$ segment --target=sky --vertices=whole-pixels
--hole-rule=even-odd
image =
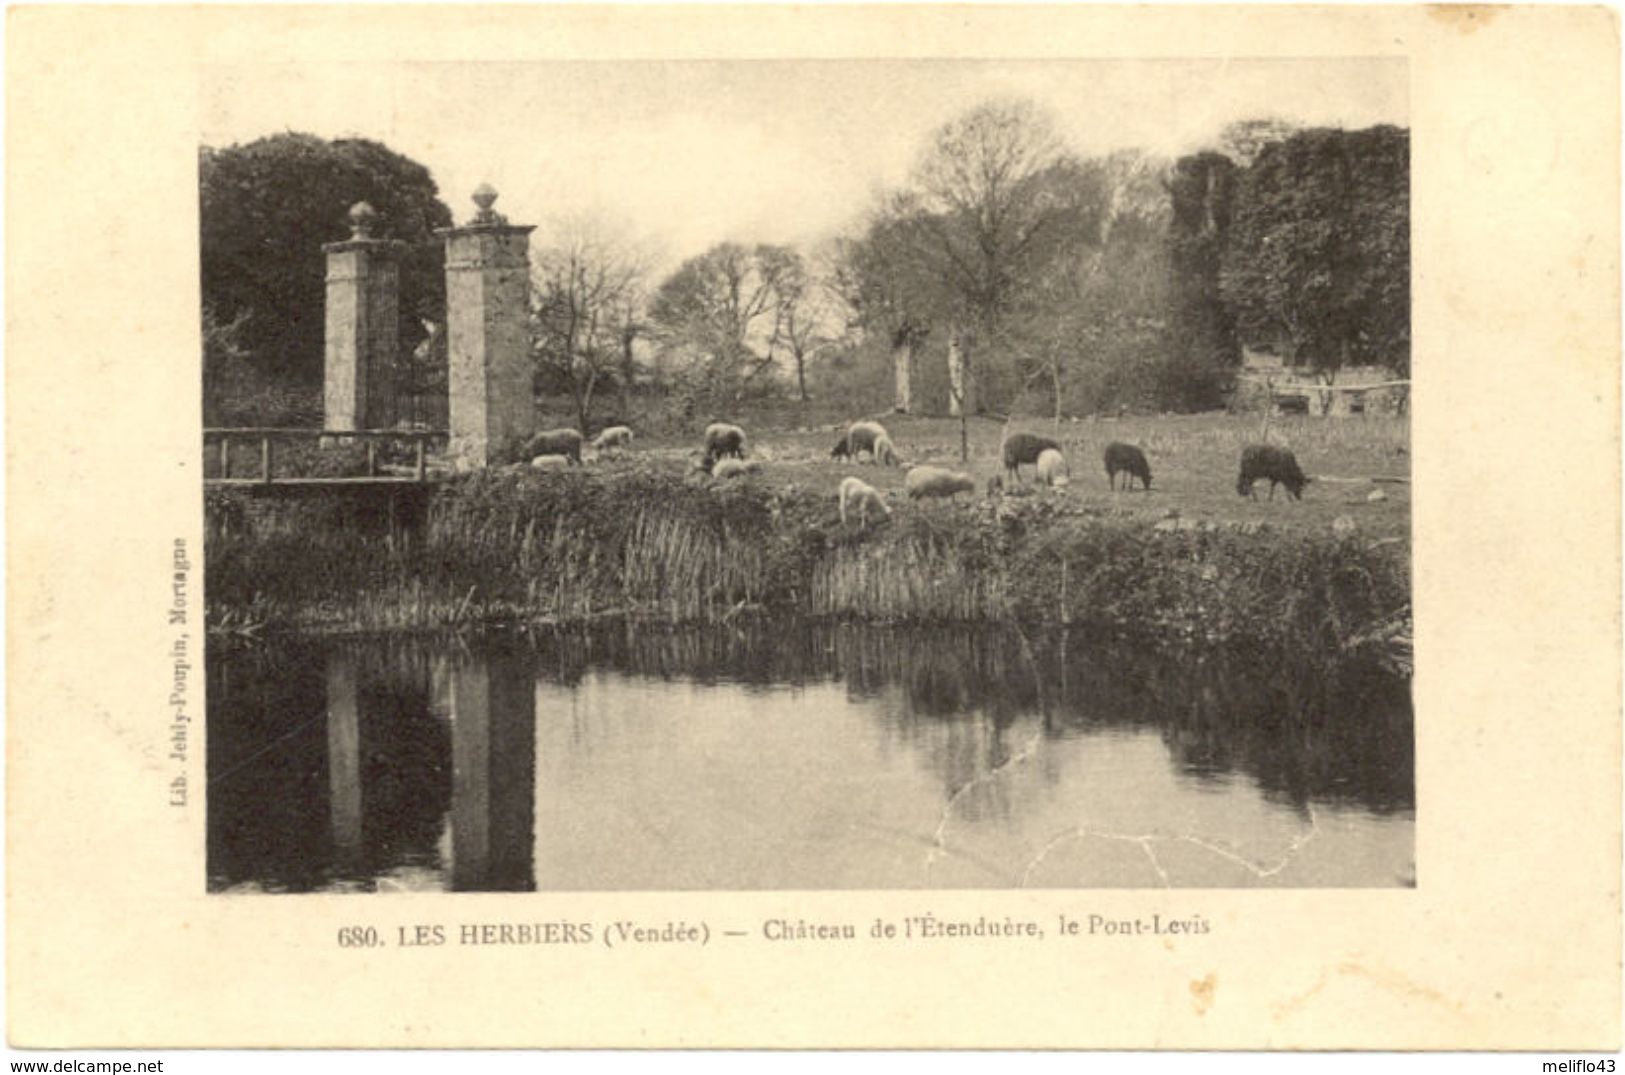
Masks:
[[[202,86],[201,143],[220,147],[290,130],[326,137],[357,136],[375,139],[428,167],[459,223],[473,212],[468,194],[484,181],[501,193],[496,208],[515,222],[548,226],[563,217],[603,216],[672,265],[723,240],[809,245],[857,227],[880,189],[904,182],[932,130],[985,99],[1020,96],[1048,108],[1071,147],[1087,155],[1137,146],[1167,156],[1202,148],[1231,120],[1268,116],[1312,126],[1408,125],[1407,68],[1403,59],[1313,59],[1299,60],[967,61],[963,60],[629,61],[524,63],[263,64],[208,68]]]

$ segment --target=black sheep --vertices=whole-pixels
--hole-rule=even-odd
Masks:
[[[1277,484],[1285,485],[1294,499],[1301,499],[1301,490],[1313,480],[1304,475],[1291,451],[1271,445],[1251,445],[1242,450],[1237,488],[1238,495],[1255,497],[1254,481],[1267,479],[1271,482],[1269,499],[1273,499]]]
[[[1019,465],[1036,465],[1039,456],[1046,450],[1060,451],[1060,445],[1053,439],[1032,433],[1018,432],[1006,436],[1003,443],[1002,454],[1004,467],[1013,479],[1019,479]]]
[[[710,470],[712,464],[723,457],[744,458],[746,436],[744,430],[735,425],[720,422],[712,424],[704,431],[706,470]]]
[[[1149,491],[1152,476],[1146,456],[1140,448],[1120,442],[1113,442],[1106,447],[1104,453],[1104,462],[1111,488],[1116,490],[1115,479],[1118,473],[1125,473],[1125,489],[1132,488],[1133,479],[1139,478],[1145,489]]]

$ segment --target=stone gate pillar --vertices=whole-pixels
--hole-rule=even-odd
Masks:
[[[322,246],[327,260],[325,322],[324,428],[343,430],[388,428],[395,420],[394,365],[397,359],[399,258],[405,243],[371,237],[377,213],[366,202],[357,203],[350,211],[351,239]]]
[[[449,416],[449,454],[459,470],[485,466],[503,448],[536,432],[532,366],[529,354],[529,282],[528,237],[534,226],[508,225],[506,218],[491,209],[498,193],[483,183],[472,195],[479,211],[467,225],[436,232],[445,237]]]

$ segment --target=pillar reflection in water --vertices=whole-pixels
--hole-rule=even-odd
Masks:
[[[360,707],[357,670],[353,655],[335,652],[329,659],[326,672],[328,764],[332,822],[332,838],[338,865],[342,871],[354,868],[362,856],[362,798],[360,732]]]
[[[535,679],[529,663],[521,654],[496,653],[476,657],[464,653],[446,660],[436,675],[444,675],[452,730],[451,874],[454,890],[527,891],[535,887],[533,871],[535,740]]]

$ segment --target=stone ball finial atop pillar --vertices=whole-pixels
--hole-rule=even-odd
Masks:
[[[370,239],[377,219],[377,214],[373,207],[364,200],[355,204],[349,211],[347,218],[352,231],[352,240]]]
[[[481,183],[471,196],[479,210],[470,223],[476,225],[502,225],[507,223],[506,217],[494,211],[492,206],[499,196],[497,191],[487,183]]]
[[[398,358],[398,304],[399,262],[406,244],[374,237],[379,214],[363,200],[352,205],[346,217],[352,233],[347,240],[322,244],[327,263],[324,333],[324,427],[330,430],[380,429],[395,423],[394,367]]]

